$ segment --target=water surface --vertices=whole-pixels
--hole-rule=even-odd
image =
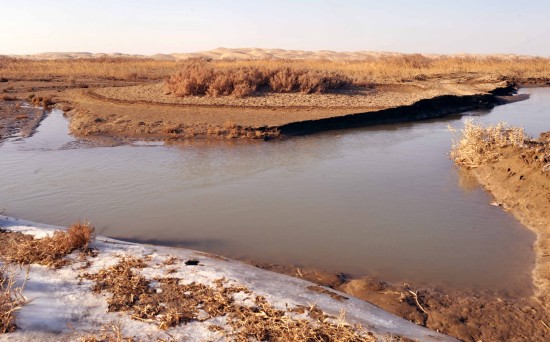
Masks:
[[[199,142],[170,145],[140,144],[111,147],[84,148],[67,134],[67,123],[58,110],[49,115],[32,138],[5,142],[0,148],[0,207],[9,215],[50,224],[67,225],[78,219],[91,220],[101,234],[118,238],[181,246],[212,252],[234,258],[314,267],[357,275],[374,275],[389,281],[406,281],[527,293],[534,257],[532,249],[534,235],[501,209],[490,205],[491,199],[466,172],[456,168],[448,158],[452,138],[446,126],[461,127],[465,118],[475,116],[476,120],[493,123],[503,121],[525,127],[529,134],[550,130],[550,89],[527,89],[522,91],[531,94],[530,100],[497,107],[491,111],[468,113],[438,120],[335,131],[271,142]]]

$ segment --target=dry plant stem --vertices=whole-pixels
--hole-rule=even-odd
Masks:
[[[29,302],[23,294],[23,292],[28,276],[29,269],[27,267],[26,275],[21,285],[17,287],[15,279],[17,272],[12,269],[8,269],[4,264],[0,269],[0,334],[8,333],[15,331],[17,327],[16,322],[15,312],[22,308],[21,307]]]
[[[420,310],[425,314],[428,316],[428,313],[419,302],[417,292],[411,291],[413,290],[408,290],[408,293],[412,296],[415,301],[415,303]]]

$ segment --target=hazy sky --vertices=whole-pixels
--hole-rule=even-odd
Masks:
[[[0,54],[18,54],[54,51],[120,52],[145,54],[198,51],[222,47],[255,47],[312,50],[328,50],[347,51],[368,50],[431,53],[511,53],[550,56],[550,0],[460,0],[450,1],[438,0],[319,1],[277,0],[208,0],[204,1],[146,0],[55,0],[41,1],[19,0],[0,0]]]

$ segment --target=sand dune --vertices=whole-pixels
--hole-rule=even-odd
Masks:
[[[93,58],[112,57],[141,58],[151,58],[157,60],[184,60],[192,58],[202,58],[214,60],[242,60],[265,59],[317,59],[340,60],[360,60],[393,56],[406,55],[402,53],[381,51],[364,51],[342,52],[328,50],[312,51],[256,48],[225,48],[222,47],[211,50],[186,53],[177,53],[165,54],[161,53],[150,55],[127,54],[121,53],[101,53],[79,52],[47,52],[35,54],[19,55],[6,55],[12,57],[41,60]],[[427,57],[434,58],[445,56],[485,58],[495,57],[504,59],[529,58],[534,56],[507,54],[494,54],[490,55],[476,54],[461,53],[452,55],[434,54],[422,54]]]

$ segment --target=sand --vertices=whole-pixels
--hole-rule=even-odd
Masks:
[[[161,53],[149,55],[114,53],[67,52],[47,52],[34,54],[20,55],[8,55],[11,57],[15,57],[31,59],[67,59],[90,58],[116,57],[133,58],[149,58],[157,60],[184,60],[192,58],[201,58],[215,60],[242,60],[265,59],[316,59],[339,60],[361,60],[384,57],[399,56],[404,55],[404,53],[381,51],[357,51],[347,52],[326,50],[314,51],[292,50],[265,48],[228,48],[220,47],[215,49],[204,51],[181,53]],[[442,56],[486,58],[494,57],[510,59],[521,58],[528,58],[532,56],[509,54],[494,54],[490,55],[462,53],[452,54],[453,55],[433,54],[423,54],[424,56],[433,58]]]

